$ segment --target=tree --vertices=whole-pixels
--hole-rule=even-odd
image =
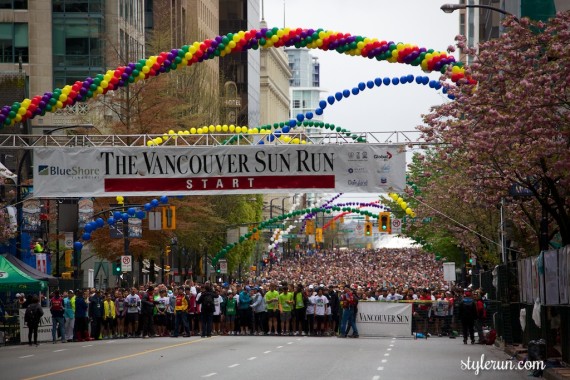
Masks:
[[[427,125],[419,127],[427,141],[438,143],[433,160],[426,166],[431,170],[451,173],[449,180],[431,186],[432,192],[439,188],[440,195],[447,190],[454,192],[468,208],[493,210],[504,198],[512,211],[513,221],[523,228],[523,220],[533,228],[535,237],[539,238],[541,210],[550,218],[551,236],[559,232],[562,244],[570,244],[570,175],[570,104],[569,100],[570,68],[570,12],[559,14],[547,23],[508,19],[505,23],[507,31],[498,38],[481,44],[474,63],[466,72],[479,82],[475,87],[466,83],[449,90],[457,97],[455,101],[436,107],[423,119]],[[516,183],[533,194],[529,201],[509,195],[509,190]],[[458,47],[465,48],[465,38],[458,37]],[[450,71],[444,74],[444,79],[451,75]]]

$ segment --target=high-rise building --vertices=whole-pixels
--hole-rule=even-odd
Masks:
[[[292,74],[290,81],[290,90],[291,106],[290,117],[295,118],[297,114],[305,114],[306,112],[313,111],[318,107],[322,90],[320,87],[320,65],[317,57],[313,57],[306,48],[299,49],[293,48],[284,49],[288,56],[289,64]],[[314,120],[322,120],[322,116],[314,115]]]
[[[464,9],[459,12],[459,34],[466,36],[469,47],[477,47],[479,43],[498,37],[503,32],[501,22],[505,16],[498,12],[489,9],[473,7]],[[464,4],[474,6],[481,5],[494,7],[505,11],[519,18],[525,17],[529,17],[530,19],[546,21],[560,11],[566,11],[570,9],[570,2],[563,0],[460,0],[460,4]],[[466,57],[464,53],[460,51],[460,60],[469,64],[473,62],[474,57],[470,56]]]
[[[117,64],[144,58],[144,0],[80,0],[24,1],[11,0],[0,2],[0,37],[5,43],[0,44],[0,71],[15,70],[20,60],[28,78],[28,93],[32,96],[44,93],[96,74],[103,73]],[[38,134],[49,128],[77,124],[79,119],[88,112],[89,103],[79,103],[74,106],[31,120],[32,127]]]
[[[291,73],[288,63],[288,57],[282,48],[272,48],[270,49],[262,49],[260,53],[260,119],[261,125],[271,124],[288,120],[290,103],[289,92]],[[267,27],[266,21],[262,20],[261,24],[261,28]]]
[[[235,52],[220,59],[220,79],[226,93],[221,95],[229,99],[236,95],[240,102],[232,102],[227,104],[224,116],[223,123],[230,124],[246,125],[253,128],[260,125],[260,51],[251,49],[244,52]],[[260,17],[260,2],[255,0],[225,0],[220,2],[219,14],[220,26],[219,31],[222,35],[255,29],[259,29]]]

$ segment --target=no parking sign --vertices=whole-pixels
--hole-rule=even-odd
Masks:
[[[402,223],[401,219],[393,218],[391,220],[391,233],[394,234],[401,234],[402,230]]]
[[[132,270],[132,257],[129,255],[122,255],[121,258],[121,271],[124,272],[131,272]]]

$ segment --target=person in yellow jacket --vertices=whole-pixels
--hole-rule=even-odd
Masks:
[[[115,304],[111,297],[110,293],[105,293],[104,307],[103,324],[103,339],[109,339],[114,337],[116,317],[116,313]]]
[[[175,300],[175,325],[172,337],[177,338],[180,331],[181,323],[184,327],[185,337],[189,337],[191,336],[187,314],[188,304],[189,306],[188,298],[184,292],[184,287],[178,287],[178,293]]]

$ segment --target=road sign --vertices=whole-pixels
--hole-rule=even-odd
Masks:
[[[392,234],[401,234],[402,230],[402,223],[401,219],[393,218],[391,220],[391,230]]]
[[[66,249],[72,249],[73,247],[74,240],[73,237],[73,233],[71,232],[65,232],[64,237],[65,235],[64,241],[65,239],[65,243],[64,244]]]
[[[122,255],[121,258],[121,271],[124,272],[131,272],[132,270],[132,257],[129,255]]]
[[[162,212],[156,211],[151,211],[153,212],[148,212],[149,230],[161,230],[162,228]]]
[[[225,260],[220,260],[219,263],[220,269],[220,273],[223,274],[227,274],[227,261]]]
[[[455,281],[456,279],[455,267],[455,263],[453,262],[449,262],[447,263],[443,263],[444,281]]]

